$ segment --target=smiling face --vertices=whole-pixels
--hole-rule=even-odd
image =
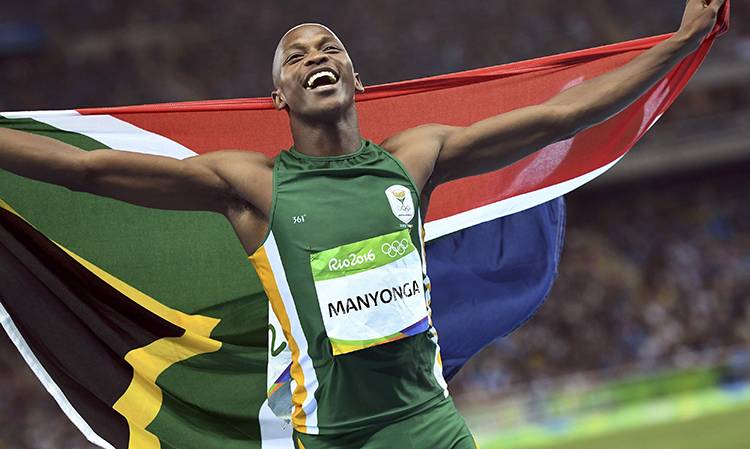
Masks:
[[[354,93],[365,91],[358,76],[354,71],[352,62],[340,40],[326,27],[316,24],[305,24],[292,29],[284,35],[276,49],[273,66],[273,75],[275,90],[271,93],[276,109],[288,109],[290,115],[316,120],[328,120],[338,118],[354,104]]]

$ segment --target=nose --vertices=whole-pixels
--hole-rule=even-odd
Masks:
[[[329,60],[327,54],[321,51],[315,51],[310,54],[305,62],[306,66],[314,65],[318,65],[325,62]]]

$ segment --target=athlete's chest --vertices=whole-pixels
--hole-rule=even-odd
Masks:
[[[291,245],[310,252],[322,251],[340,245],[379,235],[405,230],[410,233],[418,224],[418,201],[417,194],[408,179],[389,173],[360,173],[349,177],[336,176],[278,184],[277,188],[272,228],[275,234]]]

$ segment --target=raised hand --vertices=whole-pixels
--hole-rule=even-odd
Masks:
[[[677,34],[682,36],[687,41],[697,47],[713,28],[716,23],[718,13],[726,0],[688,0],[686,6],[680,27]]]

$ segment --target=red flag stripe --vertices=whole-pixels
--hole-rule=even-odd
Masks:
[[[509,64],[420,79],[373,86],[357,97],[362,134],[376,143],[400,130],[426,123],[466,125],[490,116],[549,99],[574,80],[591,78],[621,66],[641,53],[668,38],[669,34]],[[472,209],[559,184],[597,170],[623,156],[672,103],[702,62],[716,36],[727,30],[729,7],[728,1],[716,28],[700,47],[638,101],[616,116],[562,144],[555,144],[504,169],[488,174],[460,180],[441,186],[433,196],[426,222],[452,216]],[[139,127],[167,137],[199,153],[228,149],[259,151],[271,156],[292,145],[286,113],[274,110],[268,97],[78,110],[82,114],[109,114]]]

